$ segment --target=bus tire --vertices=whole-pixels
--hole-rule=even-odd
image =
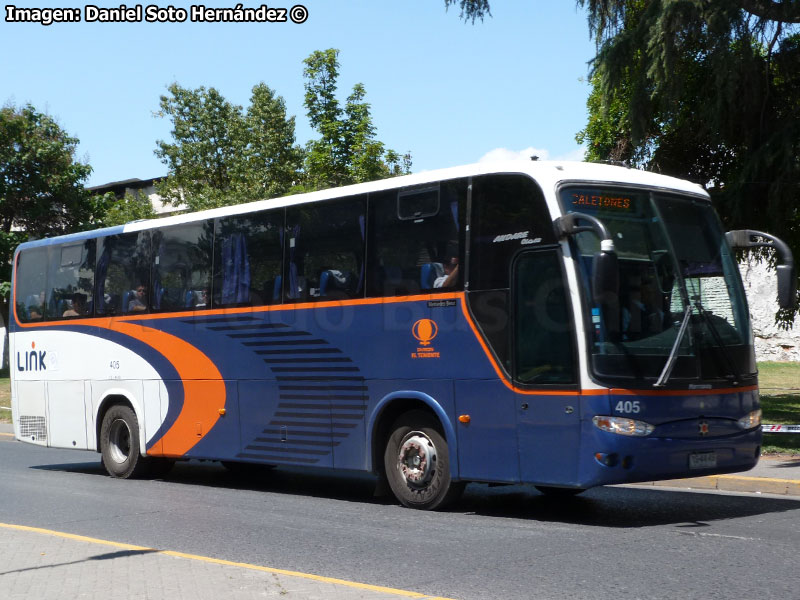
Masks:
[[[384,451],[384,469],[390,488],[397,499],[406,507],[424,510],[433,510],[443,508],[458,498],[465,487],[464,482],[452,482],[450,471],[448,445],[440,430],[440,426],[436,418],[424,411],[411,411],[399,417],[393,425]]]
[[[102,462],[105,469],[112,477],[125,479],[143,476],[148,472],[148,461],[140,454],[138,421],[134,412],[130,407],[123,405],[114,405],[106,412],[102,422],[100,440]]]

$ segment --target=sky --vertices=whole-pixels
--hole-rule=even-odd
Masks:
[[[263,81],[285,99],[288,113],[296,116],[296,137],[300,145],[318,136],[309,126],[303,105],[303,60],[316,50],[339,48],[340,73],[337,94],[342,105],[355,83],[363,82],[379,140],[400,153],[411,152],[414,172],[467,164],[494,157],[581,159],[583,152],[574,137],[587,123],[588,63],[595,54],[585,14],[572,0],[492,0],[492,17],[473,25],[460,19],[457,6],[445,11],[444,0],[300,0],[308,11],[305,23],[259,23],[137,22],[120,23],[86,22],[84,1],[62,0],[55,5],[80,9],[81,22],[50,24],[9,22],[5,3],[0,24],[0,104],[31,105],[55,118],[63,129],[80,140],[77,157],[94,167],[87,186],[134,178],[146,179],[165,175],[168,169],[154,154],[157,139],[170,140],[170,121],[153,116],[168,85],[175,82],[185,87],[214,87],[231,102],[247,107],[252,87]],[[294,2],[278,0],[268,7],[292,9]],[[233,8],[237,2],[209,2],[203,6]],[[18,8],[46,8],[44,4],[14,2]],[[118,8],[120,3],[97,3],[93,6]],[[262,2],[244,1],[244,7],[259,7]],[[173,7],[190,7],[188,3],[172,2]],[[171,3],[163,1],[154,5],[165,9]]]

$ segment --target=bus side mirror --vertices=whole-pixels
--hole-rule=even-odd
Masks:
[[[609,294],[617,296],[619,288],[619,274],[618,261],[613,240],[607,228],[600,220],[593,216],[578,212],[572,212],[557,218],[554,222],[555,231],[558,238],[574,235],[586,231],[595,234],[600,240],[600,251],[593,256],[592,279],[591,284],[594,297],[599,300],[607,299]],[[580,225],[578,221],[584,221],[587,225]]]
[[[619,291],[619,270],[617,254],[613,251],[606,251],[602,250],[593,256],[592,269],[592,291],[594,297],[600,299],[612,295],[616,296]]]
[[[777,266],[777,286],[779,306],[784,309],[790,309],[794,308],[797,294],[797,278],[794,265],[789,265],[783,264]]]
[[[783,309],[793,309],[795,304],[797,291],[797,280],[792,251],[786,243],[773,235],[754,230],[736,230],[727,232],[725,236],[729,244],[733,248],[771,247],[777,250],[779,261],[777,268],[777,293],[779,306]],[[755,238],[760,238],[767,241],[760,241]]]

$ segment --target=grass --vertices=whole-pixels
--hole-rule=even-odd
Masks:
[[[768,424],[800,424],[800,363],[783,363],[765,362],[759,364],[759,381],[763,414],[763,423]],[[800,454],[800,434],[793,433],[789,434],[764,434],[763,450],[764,454]]]
[[[5,423],[10,423],[11,419],[10,402],[11,402],[10,387],[10,381],[7,370],[0,373],[0,407],[9,407],[9,409],[0,408],[0,422]]]
[[[761,400],[764,424],[800,424],[800,363],[782,363],[764,362],[759,364]],[[769,454],[800,454],[800,434],[764,434],[763,452]],[[0,372],[0,406],[10,407],[10,381],[6,372]],[[11,423],[11,411],[0,408],[0,422]]]

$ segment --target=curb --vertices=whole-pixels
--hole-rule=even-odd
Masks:
[[[772,494],[800,497],[800,480],[722,475],[679,479],[652,482],[646,482],[632,485],[637,485],[659,487],[700,489],[712,489],[721,491]]]

